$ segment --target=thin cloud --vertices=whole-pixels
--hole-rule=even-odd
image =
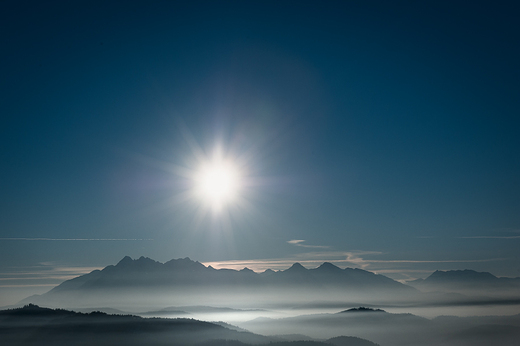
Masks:
[[[0,288],[19,288],[36,287],[54,287],[58,285],[56,284],[30,284],[26,285],[0,285]]]
[[[506,258],[492,258],[490,259],[465,260],[364,260],[364,262],[371,263],[472,263],[489,262],[506,260]]]
[[[153,241],[153,239],[130,239],[108,238],[0,238],[0,240],[9,240],[32,241]]]
[[[458,237],[456,238],[463,239],[520,239],[520,236],[467,236],[463,237]]]
[[[499,232],[516,233],[520,233],[520,229],[512,228],[499,228],[491,230],[495,232]]]
[[[22,288],[27,287],[53,287],[58,285],[64,281],[69,280],[81,275],[89,273],[94,270],[103,268],[98,267],[68,266],[64,266],[50,262],[45,262],[35,266],[13,267],[13,271],[0,273],[0,287]]]
[[[330,262],[336,265],[344,267],[351,266],[362,268],[368,267],[369,263],[366,263],[361,256],[366,255],[377,255],[382,253],[371,251],[352,251],[348,252],[340,251],[317,251],[315,252],[300,253],[290,257],[284,258],[265,259],[245,260],[235,260],[212,262],[204,262],[203,264],[207,266],[211,265],[214,269],[241,269],[245,267],[257,272],[261,272],[267,269],[280,270],[284,270],[288,268],[292,265],[297,262],[308,268],[316,267],[320,265],[324,262]]]
[[[287,243],[295,245],[299,244],[305,241],[306,240],[290,240],[288,241],[287,242]]]
[[[36,276],[28,277],[10,277],[0,278],[0,282],[3,281],[10,281],[17,280],[15,281],[21,280],[19,281],[26,280],[37,280],[39,279],[52,280],[54,279],[63,281],[66,280],[72,279],[78,276],[79,275],[60,275],[56,276],[48,276],[40,277]]]
[[[286,242],[288,243],[297,246],[307,248],[329,248],[329,246],[312,245],[302,244],[306,241],[304,240],[290,240]]]

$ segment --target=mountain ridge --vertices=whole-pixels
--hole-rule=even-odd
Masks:
[[[468,293],[483,292],[494,295],[503,294],[510,294],[518,296],[518,292],[520,289],[520,277],[514,278],[502,277],[498,277],[488,272],[479,272],[474,270],[466,269],[464,270],[453,270],[445,271],[437,270],[424,279],[419,279],[408,282],[410,286],[415,287],[423,291],[439,291],[461,293]]]
[[[417,294],[417,290],[384,276],[360,269],[347,268],[342,269],[327,261],[316,268],[308,269],[299,263],[295,263],[288,269],[279,271],[267,270],[259,274],[246,267],[240,270],[228,269],[215,269],[188,258],[173,259],[164,263],[142,256],[136,260],[126,256],[115,265],[110,265],[66,281],[40,296],[27,298],[19,303],[38,303],[49,304],[51,300],[61,301],[74,300],[84,301],[88,298],[95,301],[96,296],[101,296],[106,293],[114,294],[116,300],[128,292],[134,293],[147,299],[151,299],[161,291],[171,297],[176,295],[207,298],[227,294],[249,297],[285,295],[290,298],[300,295],[323,297],[333,296],[364,295],[377,293],[394,294],[402,296]],[[96,305],[102,304],[103,302],[97,301]]]

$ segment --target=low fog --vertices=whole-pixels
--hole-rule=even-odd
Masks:
[[[42,333],[52,336],[48,344],[62,345],[83,337],[100,344],[127,338],[122,336],[128,330],[140,330],[128,344],[168,344],[205,345],[221,344],[236,345],[300,342],[306,341],[305,345],[371,345],[389,346],[406,345],[516,345],[520,337],[520,296],[516,279],[497,278],[490,274],[470,271],[435,272],[428,278],[405,285],[387,277],[359,269],[339,268],[327,262],[310,270],[297,263],[285,270],[256,273],[246,268],[242,270],[216,269],[186,258],[162,263],[144,257],[134,260],[126,256],[119,263],[64,282],[43,295],[29,297],[18,303],[18,310],[3,310],[2,324],[7,344],[35,344]],[[23,338],[27,331],[35,328],[37,337]],[[65,310],[44,309],[40,307],[60,308]]]

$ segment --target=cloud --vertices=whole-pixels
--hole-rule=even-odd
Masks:
[[[494,232],[498,232],[515,233],[520,233],[520,229],[514,228],[496,228],[498,229],[493,229]]]
[[[287,242],[287,243],[296,245],[301,243],[305,241],[306,240],[290,240],[288,241]]]
[[[18,288],[37,287],[54,287],[58,285],[56,284],[29,284],[23,285],[19,284],[15,284],[13,285],[0,285],[0,288]]]
[[[122,239],[100,238],[0,238],[0,240],[10,240],[31,241],[153,241],[153,239]]]
[[[315,251],[296,254],[292,256],[283,258],[262,259],[248,260],[235,260],[212,262],[204,262],[203,264],[207,266],[210,265],[217,269],[225,268],[234,269],[241,269],[245,267],[257,272],[263,271],[267,269],[280,270],[284,270],[288,268],[292,265],[297,262],[308,268],[316,267],[320,265],[324,262],[330,262],[338,266],[343,267],[351,266],[359,268],[366,268],[369,264],[361,256],[370,254],[374,255],[381,254],[380,252],[368,251]],[[298,244],[302,242],[297,240],[293,240],[291,244]]]
[[[5,272],[0,272],[0,287],[10,287],[12,288],[56,286],[65,281],[90,272],[97,269],[103,269],[98,267],[66,266],[59,265],[49,262],[45,262],[35,266],[13,267],[11,271]]]
[[[301,247],[310,248],[321,248],[326,249],[324,248],[329,248],[329,246],[311,245],[303,244],[305,241],[306,240],[290,240],[286,242],[288,243],[297,246]]]
[[[515,235],[513,236],[464,236],[454,237],[452,238],[459,239],[520,239],[520,235]],[[437,238],[434,236],[418,236],[414,238],[421,239],[430,239]],[[517,233],[520,231],[516,230],[510,230],[509,233]]]
[[[458,237],[456,238],[463,239],[520,239],[520,236],[467,236],[463,237]]]
[[[499,228],[490,230],[491,235],[483,235],[465,236],[461,236],[455,238],[462,239],[516,239],[520,239],[520,235],[517,234],[520,233],[520,229],[512,228]]]
[[[506,258],[493,258],[489,259],[485,259],[457,260],[367,260],[364,262],[371,263],[470,263],[489,262],[506,260]]]

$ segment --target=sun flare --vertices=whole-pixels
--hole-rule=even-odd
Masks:
[[[215,209],[219,209],[225,205],[232,202],[237,196],[240,184],[240,179],[238,170],[230,163],[221,161],[206,164],[200,171],[196,179],[198,195],[205,201],[212,205]]]

